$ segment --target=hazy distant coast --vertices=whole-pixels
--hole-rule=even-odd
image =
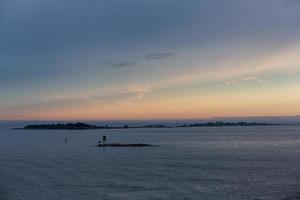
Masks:
[[[101,126],[93,125],[85,123],[80,122],[76,123],[68,123],[62,124],[64,123],[50,124],[35,124],[27,125],[22,128],[17,128],[15,129],[24,130],[29,130],[27,129],[34,130],[79,130],[100,129],[127,129],[132,128],[130,129],[137,128],[177,128],[198,127],[216,127],[237,126],[261,126],[282,125],[286,125],[284,124],[263,123],[253,122],[226,122],[219,121],[215,122],[196,123],[178,124],[174,126],[169,126],[161,124],[155,124],[136,126],[122,125],[124,126],[107,126],[109,125]]]

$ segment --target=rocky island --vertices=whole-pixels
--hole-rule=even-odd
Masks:
[[[60,123],[54,124],[46,124],[28,125],[24,126],[26,127],[21,128],[17,128],[15,129],[22,130],[80,130],[99,129],[119,129],[138,128],[168,128],[168,126],[158,124],[139,126],[130,126],[126,125],[120,126],[107,126],[109,125],[102,126],[92,125],[80,122],[76,123],[68,123],[64,124]]]
[[[54,124],[46,124],[32,125],[28,125],[20,129],[38,129],[51,130],[55,129],[56,130],[79,130],[96,129],[100,129],[101,127],[95,125],[91,125],[79,122],[78,123],[74,123],[60,124],[62,123]]]

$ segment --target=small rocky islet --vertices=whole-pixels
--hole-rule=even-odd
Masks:
[[[113,143],[110,143],[106,144],[98,144],[97,147],[151,147],[154,145],[148,144],[139,143],[133,144],[127,144]]]

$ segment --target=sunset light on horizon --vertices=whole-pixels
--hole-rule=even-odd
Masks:
[[[1,93],[0,110],[0,120],[102,120],[135,119],[205,119],[215,117],[280,116],[300,116],[300,4],[295,0],[278,0],[270,1],[264,0],[242,1],[238,0],[226,1],[205,0],[177,1],[135,1],[44,1],[30,0],[22,3],[22,1],[2,1],[0,42],[1,60],[0,89]]]
[[[300,0],[47,0],[0,0],[0,200],[202,200],[300,200]]]

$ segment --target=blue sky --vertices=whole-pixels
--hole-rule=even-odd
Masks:
[[[300,60],[297,55],[300,51],[300,3],[296,0],[193,0],[186,1],[178,0],[93,0],[89,1],[69,0],[3,0],[0,4],[0,119],[57,119],[82,118],[86,119],[197,118],[218,116],[279,115],[297,115],[300,111],[290,106],[300,106],[297,102],[299,96],[295,94],[300,84]],[[246,103],[235,107],[230,101],[230,95]],[[224,98],[224,104],[210,101],[216,98]],[[272,111],[278,104],[282,107],[277,113]],[[249,107],[256,107],[257,111],[248,111]],[[206,109],[193,109],[205,105]],[[269,97],[262,95],[270,90]],[[283,99],[273,99],[280,95]],[[266,98],[270,103],[266,105]]]

